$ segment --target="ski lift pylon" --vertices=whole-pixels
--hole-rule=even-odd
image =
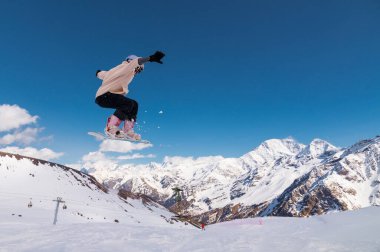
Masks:
[[[32,198],[30,198],[30,202],[28,204],[28,208],[31,208],[33,206],[32,202]]]

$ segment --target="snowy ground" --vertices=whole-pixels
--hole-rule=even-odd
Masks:
[[[115,192],[106,193],[99,189],[89,177],[72,170],[31,160],[26,158],[17,159],[8,155],[2,155],[0,159],[0,252],[35,251],[113,251],[256,251],[356,251],[380,252],[380,240],[377,235],[380,224],[380,207],[372,207],[360,210],[312,217],[307,219],[299,218],[266,218],[237,220],[208,226],[204,232],[192,226],[170,221],[173,214],[155,203],[144,203],[139,199],[130,198],[126,200],[119,198]],[[57,226],[52,224],[55,214],[57,197],[62,197],[67,207],[59,206]],[[34,203],[29,208],[28,203]]]
[[[50,225],[28,222],[17,216],[5,219],[0,218],[0,251],[123,251],[274,251],[356,251],[376,252],[380,251],[380,240],[378,234],[380,223],[380,207],[372,207],[350,212],[338,213],[308,218],[270,218],[238,220],[207,226],[205,231],[183,227],[176,225],[153,225],[105,223],[83,223]]]

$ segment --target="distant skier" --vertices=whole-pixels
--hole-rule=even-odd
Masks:
[[[112,108],[117,110],[107,119],[105,133],[108,137],[116,139],[130,139],[136,141],[140,141],[141,137],[139,134],[135,133],[133,129],[136,121],[138,110],[138,103],[134,100],[130,99],[125,96],[128,92],[128,87],[134,76],[144,70],[144,63],[149,62],[156,62],[162,64],[161,59],[166,55],[160,51],[156,51],[154,54],[148,57],[140,57],[133,55],[128,56],[122,63],[107,71],[97,70],[96,75],[99,79],[103,80],[101,85],[96,94],[95,102],[100,106],[106,108]],[[118,128],[124,120],[124,125],[122,129]]]

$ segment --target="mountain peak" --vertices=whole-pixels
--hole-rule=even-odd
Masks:
[[[241,157],[245,160],[250,160],[257,163],[263,163],[272,162],[283,156],[289,156],[294,155],[300,152],[304,147],[304,145],[298,142],[294,139],[290,137],[283,139],[270,139],[265,141],[252,151]]]
[[[375,138],[362,140],[347,148],[344,153],[343,156],[350,155],[348,154],[362,152],[374,146],[380,146],[380,136],[376,136]]]
[[[300,155],[314,157],[318,157],[326,153],[336,152],[339,151],[339,148],[338,148],[326,141],[318,138],[314,139],[313,139],[310,144],[306,146],[302,152],[301,151]]]
[[[283,154],[293,155],[300,151],[301,148],[302,150],[303,145],[299,143],[295,140],[291,138],[286,138],[284,139],[270,139],[265,141],[261,144],[254,150],[255,152],[266,153],[271,153],[275,155],[276,153]]]

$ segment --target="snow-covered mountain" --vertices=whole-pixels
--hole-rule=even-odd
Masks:
[[[137,225],[162,226],[173,224],[178,227],[189,228],[182,223],[170,220],[173,214],[163,207],[146,197],[135,194],[118,195],[117,191],[109,191],[93,177],[82,173],[76,170],[60,165],[37,159],[0,152],[0,219],[14,222],[52,224],[57,215],[57,223],[69,224],[78,223],[94,223],[98,222],[111,223],[120,223]],[[63,203],[56,204],[59,197]]]
[[[380,136],[373,139],[362,141],[346,149],[340,149],[327,142],[317,138],[307,145],[302,144],[291,138],[283,139],[272,139],[264,142],[253,150],[239,158],[224,158],[220,156],[196,158],[167,157],[162,164],[154,163],[147,165],[127,165],[111,170],[88,167],[84,167],[93,170],[91,174],[100,179],[106,185],[115,189],[122,189],[136,193],[142,193],[169,207],[180,210],[182,214],[189,214],[210,222],[260,215],[305,216],[339,210],[350,210],[375,205],[380,205],[379,177],[380,153]],[[182,201],[177,204],[173,195],[173,187],[182,188]]]
[[[288,165],[283,168],[290,170],[294,168],[300,172],[298,177],[279,194],[275,197],[268,200],[257,203],[250,204],[233,203],[221,208],[211,210],[197,217],[208,220],[211,215],[217,221],[223,221],[238,218],[243,218],[253,216],[307,216],[325,213],[332,211],[340,211],[357,209],[369,206],[376,206],[380,205],[380,137],[362,141],[346,149],[338,151],[331,146],[327,148],[316,148],[325,151],[321,151],[315,156],[302,154],[309,153],[307,146],[302,152],[284,162]],[[273,168],[277,172],[276,164]],[[271,187],[272,179],[268,186]]]

